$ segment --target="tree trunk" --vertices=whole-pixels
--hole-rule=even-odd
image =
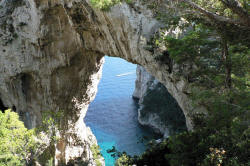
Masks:
[[[229,55],[228,48],[227,40],[224,37],[222,40],[222,57],[224,62],[225,70],[226,77],[225,80],[225,86],[227,89],[231,89],[232,85],[232,80],[231,76],[232,68],[231,56]]]

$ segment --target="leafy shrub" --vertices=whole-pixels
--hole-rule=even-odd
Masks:
[[[30,157],[31,159],[36,147],[35,143],[36,143],[34,130],[29,130],[25,128],[24,123],[19,120],[19,117],[17,113],[13,112],[10,110],[6,110],[3,114],[0,110],[0,165],[3,166],[22,166],[26,164],[30,163]]]
[[[53,147],[57,139],[56,134],[56,130],[58,130],[58,126],[59,120],[61,115],[60,112],[50,112],[46,111],[43,115],[43,122],[41,126],[37,128],[31,129],[30,130],[25,127],[23,122],[19,120],[18,114],[10,110],[6,110],[3,114],[0,110],[0,166],[14,166],[33,165],[37,161],[41,161],[42,163],[46,163],[46,165],[52,165],[53,161],[52,155],[54,151]]]
[[[107,11],[114,5],[123,1],[128,2],[126,3],[130,3],[133,1],[131,0],[92,0],[90,1],[93,6],[102,10]]]
[[[101,157],[100,147],[97,145],[95,144],[90,147],[90,148],[93,155],[94,160],[97,166],[102,166],[101,162],[99,161]]]

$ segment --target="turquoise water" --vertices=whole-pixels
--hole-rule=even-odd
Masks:
[[[119,58],[105,57],[105,63],[103,69],[103,75],[98,87],[98,91],[97,95],[95,99],[90,105],[87,114],[85,118],[85,123],[89,126],[96,137],[99,145],[101,148],[101,152],[105,160],[106,166],[114,166],[115,159],[106,151],[114,146],[120,151],[124,151],[131,155],[141,154],[146,148],[146,143],[141,141],[144,136],[150,139],[157,137],[150,129],[142,126],[138,123],[137,118],[137,112],[138,106],[136,101],[132,97],[134,89],[136,77],[136,65],[129,63],[126,61]]]

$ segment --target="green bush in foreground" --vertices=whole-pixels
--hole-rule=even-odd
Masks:
[[[56,112],[46,111],[43,112],[43,120],[41,125],[37,128],[32,129],[28,129],[25,127],[23,122],[19,120],[19,116],[17,113],[13,112],[10,109],[5,111],[3,114],[0,110],[0,166],[31,166],[35,165],[35,162],[39,161],[43,164],[49,165],[53,165],[53,156],[52,156],[55,143],[57,140],[56,134],[55,134],[58,129],[58,121],[60,118],[60,112]]]
[[[102,166],[101,162],[99,161],[101,157],[100,147],[97,145],[95,144],[90,147],[90,148],[94,158],[95,162],[97,166]]]
[[[26,165],[30,162],[30,158],[32,158],[35,146],[35,136],[34,138],[35,133],[34,130],[29,130],[25,128],[24,123],[19,120],[19,117],[17,113],[13,112],[10,110],[6,110],[3,114],[0,110],[0,165],[3,166],[21,166]]]

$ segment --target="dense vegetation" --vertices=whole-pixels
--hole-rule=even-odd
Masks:
[[[24,126],[23,122],[19,121],[18,116],[16,113],[9,111],[11,110],[6,110],[5,113],[0,112],[0,164],[1,166],[8,165],[23,165],[26,163],[30,163],[27,160],[31,154],[28,153],[33,151],[35,145],[35,141],[33,136],[34,134],[34,130],[27,130]]]
[[[54,145],[57,140],[56,134],[55,134],[58,129],[57,121],[61,115],[60,111],[55,113],[56,112],[45,111],[42,118],[43,122],[39,127],[32,129],[28,129],[25,127],[23,122],[19,120],[18,114],[10,110],[5,110],[4,112],[0,111],[0,166],[21,166],[25,165],[29,166],[36,165],[35,162],[40,161],[47,166],[53,165],[53,157],[51,151],[51,147],[53,151],[53,147],[49,145]]]
[[[94,161],[95,159],[96,166],[102,166],[102,162],[101,164],[100,160],[102,156],[101,157],[100,147],[97,145],[95,144],[90,147],[90,148],[93,155]]]
[[[19,117],[17,113],[13,112],[10,110],[6,110],[3,114],[0,110],[0,165],[3,166],[14,166],[33,165],[35,160],[37,159],[38,155],[40,155],[43,148],[46,146],[44,142],[40,141],[39,138],[42,135],[37,135],[35,129],[30,129],[29,131],[26,127],[25,129],[24,123],[19,120]]]
[[[250,103],[250,77],[249,73],[250,59],[250,5],[248,0],[181,0],[177,1],[173,0],[165,1],[141,0],[144,4],[151,8],[154,13],[156,18],[163,22],[166,26],[149,43],[153,44],[154,48],[164,45],[168,53],[155,57],[155,58],[163,63],[165,59],[170,59],[184,69],[179,72],[180,76],[185,77],[192,87],[192,90],[189,95],[193,98],[194,106],[202,106],[207,111],[193,114],[193,123],[194,127],[193,131],[186,132],[170,137],[146,151],[143,155],[131,157],[123,153],[117,161],[117,165],[130,165],[135,164],[139,165],[189,166],[200,165],[208,166],[212,165],[221,166],[243,166],[250,165],[250,127],[249,115]],[[189,72],[184,71],[187,65],[192,66]],[[174,34],[172,30],[179,30],[179,35]],[[95,0],[94,3],[99,2],[103,2],[106,0]],[[111,1],[112,5],[120,1]],[[170,35],[164,35],[169,32]]]

